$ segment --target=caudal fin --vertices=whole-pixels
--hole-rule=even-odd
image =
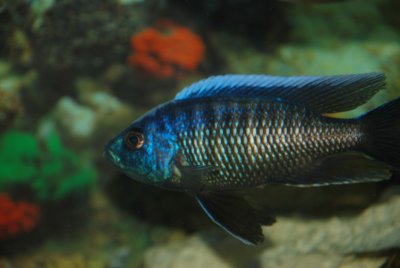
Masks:
[[[400,169],[400,97],[390,102],[379,107],[363,116],[363,120],[365,120],[366,126],[367,141],[365,151],[371,156],[377,159],[385,162],[397,169]]]

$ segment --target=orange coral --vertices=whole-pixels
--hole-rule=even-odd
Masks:
[[[131,37],[131,46],[134,52],[128,59],[130,65],[150,75],[160,78],[179,78],[182,74],[195,71],[204,57],[205,47],[201,38],[189,29],[185,27],[177,25],[169,21],[158,22],[157,27],[151,28],[147,28],[143,31]]]
[[[21,233],[26,232],[30,232],[37,224],[39,220],[40,210],[37,205],[26,202],[15,202],[6,194],[0,192],[0,239],[4,239],[13,237]]]

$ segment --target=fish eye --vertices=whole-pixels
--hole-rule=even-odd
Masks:
[[[124,141],[124,142],[128,149],[133,150],[137,150],[141,148],[143,146],[144,142],[144,136],[141,130],[137,129],[133,129],[131,130],[125,134]]]

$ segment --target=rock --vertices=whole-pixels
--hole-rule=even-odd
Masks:
[[[377,252],[392,248],[400,247],[400,187],[391,189],[384,194],[380,201],[371,206],[362,213],[344,217],[334,217],[319,219],[309,219],[297,217],[278,217],[278,221],[274,226],[265,228],[264,233],[267,241],[257,247],[248,247],[243,245],[223,232],[197,234],[183,241],[171,243],[149,249],[145,255],[144,267],[148,268],[191,267],[287,267],[293,268],[320,267],[324,268],[379,267],[385,261],[384,256],[378,256],[366,253]]]
[[[14,70],[14,66],[10,63],[6,61],[0,60],[0,131],[3,131],[9,127],[15,122],[17,118],[21,117],[24,113],[26,108],[23,101],[21,97],[21,92],[30,84],[34,82],[35,76],[32,72],[28,72],[23,75],[19,74]]]
[[[315,252],[333,252],[341,254],[379,251],[386,249],[400,247],[400,204],[400,187],[396,191],[392,190],[390,194],[384,196],[381,201],[370,207],[359,215],[353,217],[333,218],[321,220],[309,220],[288,218],[278,219],[278,223],[271,228],[265,228],[265,234],[269,240],[278,246],[273,249],[267,251],[262,255],[262,259],[267,259],[272,256],[276,257],[281,251],[285,256],[289,246],[290,251],[300,254]]]
[[[129,257],[131,253],[131,250],[127,247],[121,247],[117,249],[113,253],[109,261],[108,268],[122,268],[127,267],[127,260]]]
[[[372,258],[369,260],[363,260],[364,264],[359,264],[355,259],[351,262],[346,262],[344,256],[351,254],[366,252],[373,252],[400,246],[400,221],[398,221],[400,214],[400,187],[397,190],[383,197],[381,201],[370,207],[362,213],[353,217],[339,218],[335,217],[323,220],[315,220],[293,219],[289,218],[279,219],[277,224],[271,228],[265,229],[265,233],[269,240],[276,246],[266,249],[260,256],[261,267],[315,267],[308,262],[313,261],[317,263],[319,257],[323,262],[324,266],[318,265],[318,267],[378,267],[378,264],[383,264],[383,259]],[[277,263],[283,264],[278,266]],[[296,266],[292,265],[296,262]]]
[[[166,247],[156,247],[146,252],[145,257],[145,267],[174,268],[187,268],[185,267],[200,268],[204,267],[213,268],[226,268],[231,267],[228,263],[219,257],[206,243],[201,236],[195,236],[182,242],[173,243]]]
[[[87,138],[92,135],[95,128],[95,113],[89,108],[79,104],[74,100],[70,97],[64,97],[56,104],[55,114],[57,122],[67,134],[75,139],[81,140]]]
[[[61,129],[64,136],[70,141],[75,144],[86,144],[99,142],[102,143],[105,138],[109,138],[122,129],[127,126],[134,117],[132,109],[107,92],[99,91],[89,91],[79,96],[78,101],[67,96],[60,99],[56,106],[54,114],[54,120],[57,126]]]
[[[64,255],[51,252],[41,252],[34,255],[29,255],[23,256],[12,261],[5,258],[4,259],[0,258],[0,267],[27,268],[39,268],[37,267],[46,268],[102,268],[106,267],[104,261],[100,259],[94,257],[90,257],[84,256],[78,253],[74,254],[66,254]]]
[[[307,268],[311,267],[328,268],[377,268],[385,261],[381,258],[365,257],[366,258],[346,257],[335,254],[328,254],[318,253],[303,254],[297,255],[287,255],[282,259],[278,259],[274,258],[266,263],[262,263],[261,267],[276,268]]]

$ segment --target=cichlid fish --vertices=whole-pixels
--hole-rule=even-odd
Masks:
[[[283,77],[263,75],[225,75],[211,77],[188,86],[176,95],[175,99],[153,109],[135,121],[107,144],[104,153],[105,157],[129,176],[139,181],[168,189],[183,191],[193,194],[202,208],[213,221],[235,237],[247,244],[256,244],[264,240],[261,225],[271,225],[275,220],[261,204],[249,202],[237,191],[273,183],[298,186],[315,186],[376,181],[390,179],[393,170],[400,168],[400,97],[358,118],[350,119],[335,119],[323,114],[350,110],[364,103],[385,86],[385,76],[381,73],[328,76],[305,76]]]

